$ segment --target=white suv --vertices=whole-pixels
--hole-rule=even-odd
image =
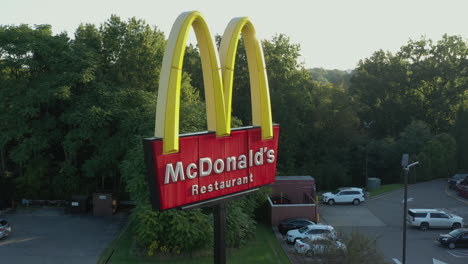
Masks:
[[[407,216],[407,221],[410,225],[418,227],[422,230],[425,231],[430,228],[449,228],[456,229],[460,228],[464,225],[463,218],[455,215],[449,214],[441,210],[435,209],[409,209]]]
[[[322,198],[323,202],[327,203],[330,205],[332,205],[336,203],[354,203],[352,204],[357,205],[359,204],[365,200],[364,196],[363,189],[354,187],[345,187],[337,189],[333,192],[329,192],[322,194]]]

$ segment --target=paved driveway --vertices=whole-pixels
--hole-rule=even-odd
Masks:
[[[320,221],[324,222],[335,227],[357,227],[362,226],[366,227],[375,226],[385,226],[385,223],[382,221],[371,212],[367,206],[355,205],[337,205],[329,206],[324,204],[319,207],[320,213]]]
[[[12,226],[12,233],[7,237],[0,240],[0,263],[31,264],[29,263],[40,264],[71,264],[75,263],[84,264],[95,264],[97,261],[101,252],[105,249],[125,223],[127,219],[126,215],[118,215],[111,217],[95,217],[88,215],[74,215],[64,214],[63,209],[49,208],[34,208],[36,209],[19,210],[16,212],[1,216],[7,220]]]
[[[339,232],[348,232],[355,230],[365,233],[372,237],[377,237],[378,244],[389,263],[401,263],[402,247],[403,195],[403,190],[398,190],[365,202],[358,206],[349,205],[331,206],[323,205],[319,207],[321,218],[332,225],[337,223],[336,228]],[[410,226],[407,230],[407,263],[416,264],[443,264],[468,264],[468,249],[449,250],[433,242],[440,233],[448,233],[448,229],[434,229],[424,232]],[[408,208],[438,208],[462,216],[468,223],[468,202],[456,199],[446,193],[446,180],[437,180],[429,182],[411,185],[408,190]]]

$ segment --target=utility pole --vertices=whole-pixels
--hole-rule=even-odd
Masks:
[[[370,144],[367,144],[366,148],[365,165],[365,187],[367,192],[369,192],[368,183],[368,145]]]
[[[369,141],[366,145],[365,163],[365,187],[367,192],[369,191],[368,186],[368,151],[370,142],[369,144]],[[375,122],[373,120],[369,122],[365,121],[364,122],[364,127],[365,127],[367,131],[367,136],[369,131],[370,126]]]
[[[402,254],[402,264],[406,264],[406,245],[407,223],[407,200],[408,202],[407,191],[408,179],[409,169],[413,166],[414,166],[420,163],[419,162],[415,162],[408,165],[409,159],[409,154],[403,154],[402,159],[402,165],[404,173],[404,199],[403,220],[403,233]]]
[[[407,220],[406,222],[407,214],[407,187],[408,179],[407,181],[408,175],[408,171],[410,171],[406,168],[404,168],[404,207],[403,212],[404,210],[403,217],[403,237],[402,262],[403,260],[402,264],[406,264],[406,243],[407,225]]]

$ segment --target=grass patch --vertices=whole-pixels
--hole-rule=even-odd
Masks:
[[[114,240],[109,247],[101,255],[98,264],[108,263],[117,264],[163,263],[180,264],[186,263],[201,264],[209,264],[213,263],[212,251],[207,250],[206,254],[197,254],[201,256],[147,256],[135,247],[132,235],[132,227],[130,226],[122,231]],[[261,263],[276,264],[289,263],[289,260],[283,251],[270,226],[259,224],[256,231],[256,236],[246,245],[238,249],[227,249],[227,263],[237,264],[254,263]]]
[[[370,192],[370,197],[372,197],[383,194],[387,192],[389,192],[395,190],[400,189],[404,187],[404,184],[389,184],[387,185],[380,185],[382,186],[378,189],[374,190]]]

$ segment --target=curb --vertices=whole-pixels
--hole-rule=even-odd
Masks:
[[[107,247],[101,251],[97,261],[97,264],[108,264],[111,259],[114,253],[115,249],[114,250],[115,245],[115,241],[121,237],[124,232],[128,229],[132,221],[128,219],[128,221],[123,227],[114,237]]]
[[[285,243],[286,243],[284,238],[283,237],[283,236],[279,231],[277,226],[272,226],[272,229],[277,239],[280,244],[280,246],[284,253],[287,257],[290,263],[296,263],[295,260],[296,259],[293,259],[284,247]]]
[[[447,184],[445,188],[445,192],[448,196],[452,197],[452,198],[457,200],[468,205],[468,201],[466,201],[466,200],[459,197],[458,196],[448,192],[448,187]]]

